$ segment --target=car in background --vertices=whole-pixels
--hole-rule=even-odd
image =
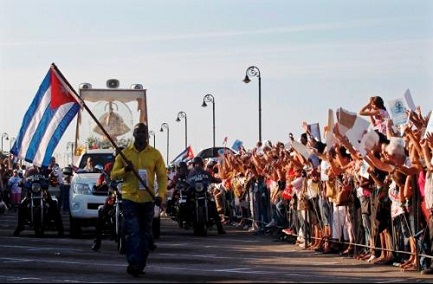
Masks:
[[[225,151],[231,152],[232,154],[236,154],[237,152],[231,148],[222,146],[220,147],[212,147],[200,150],[197,154],[196,157],[200,157],[204,159],[213,158],[217,158],[223,155],[224,155]]]
[[[70,233],[71,237],[79,237],[81,234],[81,227],[87,227],[96,226],[96,223],[98,215],[98,207],[104,204],[105,200],[108,196],[108,192],[99,191],[95,190],[95,185],[102,172],[98,171],[89,172],[84,170],[88,158],[91,158],[95,167],[100,165],[103,169],[107,163],[114,163],[115,157],[115,149],[90,149],[80,156],[77,162],[77,168],[73,174],[70,187],[69,194],[70,227]]]

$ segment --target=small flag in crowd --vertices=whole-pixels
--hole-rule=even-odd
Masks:
[[[191,146],[189,146],[179,154],[171,163],[173,165],[175,165],[180,162],[183,161],[185,162],[190,160],[194,158],[194,154]]]
[[[243,146],[243,142],[237,139],[236,139],[231,148],[236,151],[240,151],[241,150]]]
[[[42,82],[36,94],[25,115],[17,138],[10,152],[20,158],[37,166],[48,166],[52,155],[57,145],[68,126],[77,113],[80,107],[80,100],[53,63]]]

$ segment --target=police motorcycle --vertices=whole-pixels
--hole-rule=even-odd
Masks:
[[[181,178],[175,183],[174,191],[171,203],[170,210],[169,209],[171,219],[177,222],[180,228],[188,229],[193,227],[193,220],[191,212],[191,201],[190,186],[187,182],[185,178]]]
[[[201,180],[196,180],[194,184],[191,188],[192,198],[193,199],[194,211],[193,210],[194,216],[193,223],[194,235],[207,236],[209,223],[210,223],[209,212],[209,202],[208,185],[205,181]]]
[[[53,230],[57,231],[59,236],[64,236],[64,230],[60,213],[58,209],[58,202],[56,198],[49,193],[49,177],[38,173],[36,173],[24,179],[21,184],[25,196],[21,202],[18,213],[18,224],[16,229],[14,232],[14,236],[19,236],[22,230],[24,230],[26,225],[30,226],[34,231],[36,236],[39,237],[43,236],[47,230]]]
[[[189,192],[189,185],[187,179],[189,171],[187,163],[184,161],[180,161],[176,166],[176,172],[175,176],[171,179],[168,185],[168,189],[173,189],[172,193],[167,195],[167,204],[166,212],[172,220],[177,222],[180,228],[188,229],[192,227],[192,216],[190,208],[190,203],[191,195]]]
[[[217,226],[218,232],[220,234],[224,234],[226,233],[223,228],[217,212],[214,198],[212,194],[210,194],[209,189],[211,183],[219,183],[221,180],[212,176],[203,169],[203,161],[201,157],[195,157],[193,160],[193,164],[194,168],[188,176],[187,181],[190,185],[189,190],[191,195],[193,218],[193,223],[194,235],[203,236],[207,236],[208,232],[208,229],[215,225]]]

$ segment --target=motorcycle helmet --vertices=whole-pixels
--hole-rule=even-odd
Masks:
[[[178,168],[182,169],[183,168],[184,169],[188,167],[186,162],[182,161],[178,163]]]
[[[102,173],[103,172],[103,168],[102,165],[98,164],[94,167],[94,169],[97,173],[98,172]]]
[[[193,166],[195,167],[196,165],[200,165],[198,166],[203,167],[204,165],[203,159],[201,157],[197,156],[196,158],[195,156],[192,162]]]

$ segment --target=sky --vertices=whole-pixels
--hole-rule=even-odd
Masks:
[[[215,145],[221,146],[226,136],[229,148],[237,138],[242,141],[247,149],[254,147],[259,138],[259,96],[261,100],[262,140],[289,142],[289,132],[297,138],[302,132],[301,122],[318,123],[322,129],[327,122],[328,110],[341,107],[357,113],[368,101],[371,96],[381,96],[385,102],[402,97],[408,88],[415,103],[425,114],[433,107],[433,1],[382,1],[354,0],[346,1],[236,0],[200,1],[190,0],[54,1],[0,0],[0,133],[7,133],[10,138],[17,136],[24,115],[51,64],[55,63],[78,93],[80,83],[88,82],[95,88],[106,88],[106,80],[114,78],[120,80],[120,88],[129,88],[131,84],[142,84],[147,91],[149,130],[155,131],[155,144],[166,161],[168,144],[169,161],[185,148],[185,122],[176,122],[178,112],[183,111],[187,114],[188,143],[195,152],[213,145],[213,115],[211,102],[206,108],[201,106],[205,95],[212,94],[215,100]],[[76,119],[69,127],[55,150],[56,157],[68,161],[67,143],[75,140]],[[257,77],[251,77],[249,85],[242,82],[249,66],[259,67],[261,77],[261,97]],[[132,114],[124,116],[126,121],[135,124],[137,115],[134,105],[129,105]],[[97,117],[103,114],[103,107],[90,104]],[[2,142],[5,151],[9,151],[11,138]],[[169,124],[169,131],[159,132],[163,122]]]

